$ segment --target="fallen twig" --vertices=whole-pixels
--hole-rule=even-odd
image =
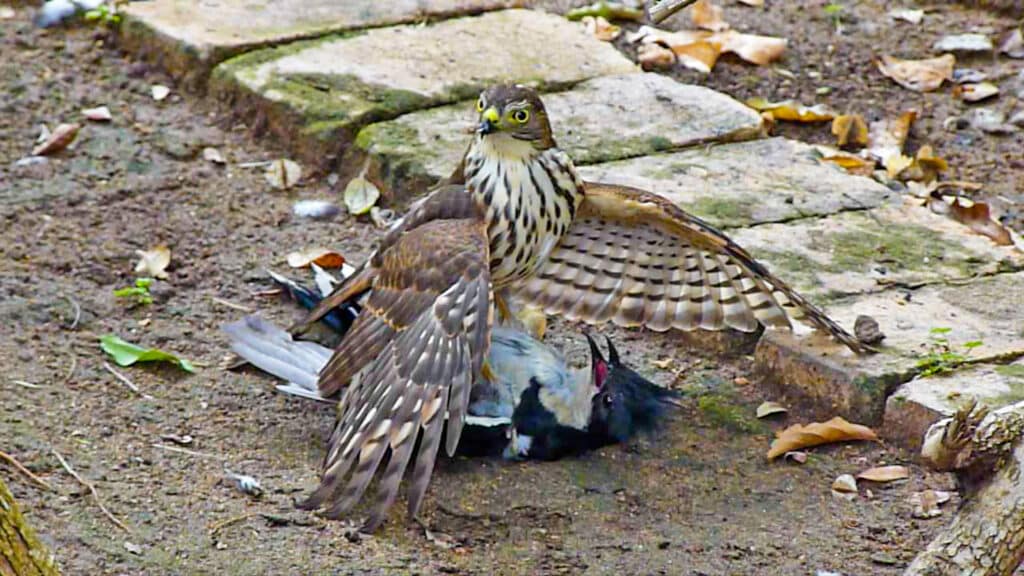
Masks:
[[[130,533],[130,529],[113,515],[106,507],[103,503],[97,490],[94,485],[86,481],[80,476],[77,473],[56,449],[51,449],[51,451],[61,464],[64,469],[78,482],[83,486],[88,489],[95,502],[108,519],[118,527],[124,531]]]
[[[256,512],[247,512],[247,513],[236,516],[214,524],[209,531],[209,535],[212,537],[216,536],[220,530],[226,527],[256,516],[260,514]]]
[[[79,323],[81,316],[81,308],[79,304],[71,297],[65,294],[63,296],[69,303],[72,307],[74,312],[74,318],[71,324],[68,328],[70,330],[75,330]]]
[[[207,453],[199,452],[179,447],[156,443],[152,443],[153,447],[172,452],[176,452],[198,457],[214,459],[223,461],[228,459],[225,457]]]
[[[73,376],[77,368],[77,356],[73,352],[71,355],[71,365],[68,371],[61,382],[61,386],[66,386]]]
[[[243,305],[233,303],[229,301],[216,297],[211,297],[212,301],[218,304],[237,310],[249,313],[255,311],[251,308]]]
[[[11,379],[10,382],[15,384],[21,386],[32,389],[38,389],[42,387],[40,385],[34,384],[24,380],[15,379]]]
[[[104,361],[103,365],[106,370],[132,391],[137,394],[146,399],[152,400],[153,397],[143,393],[139,387],[126,376],[116,370],[108,363]]]
[[[50,484],[33,473],[24,466],[16,459],[12,456],[0,450],[0,458],[7,462],[24,475],[40,486],[48,490],[53,491],[54,489]]]

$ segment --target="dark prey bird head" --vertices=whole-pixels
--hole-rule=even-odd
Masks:
[[[639,432],[652,432],[657,428],[671,406],[679,407],[679,393],[656,385],[621,363],[618,353],[610,339],[606,337],[609,353],[606,361],[595,341],[587,334],[592,356],[592,380],[598,390],[592,399],[592,412],[588,430],[592,435],[603,438],[606,444],[626,441]]]
[[[532,143],[535,148],[543,150],[555,146],[546,110],[536,91],[526,86],[515,84],[499,84],[488,88],[481,93],[476,105],[479,115],[478,134],[484,137],[499,137],[503,135],[516,140]]]

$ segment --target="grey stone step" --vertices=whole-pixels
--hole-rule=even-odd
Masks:
[[[476,13],[524,4],[513,0],[278,0],[256,3],[246,0],[161,0],[159,1],[126,3],[123,8],[124,18],[120,38],[124,48],[159,61],[172,74],[196,86],[203,84],[213,66],[232,56],[268,45],[279,45],[299,39],[312,38],[332,33]]]
[[[655,192],[718,227],[728,228],[791,220],[797,218],[834,214],[841,211],[872,208],[882,205],[893,193],[880,184],[868,178],[850,175],[833,164],[820,161],[813,146],[783,138],[761,140],[692,149],[670,154],[661,154],[585,167],[580,171],[585,179],[631,186]]]
[[[822,417],[838,414],[869,424],[881,423],[887,398],[901,385],[920,372],[920,360],[935,350],[935,328],[950,328],[947,338],[954,350],[965,352],[967,342],[980,341],[981,345],[971,350],[970,358],[980,361],[994,361],[1024,355],[1024,273],[1016,272],[983,277],[962,285],[938,283],[913,290],[890,289],[883,292],[866,294],[824,306],[825,311],[844,326],[852,327],[858,314],[875,318],[886,338],[879,354],[858,357],[818,334],[803,337],[783,332],[767,332],[759,342],[755,356],[755,366],[775,392],[791,404]]]
[[[1024,359],[1006,364],[981,364],[962,369],[947,375],[918,378],[899,386],[886,402],[882,433],[887,438],[915,451],[920,448],[925,432],[935,421],[949,416],[971,399],[995,409],[1024,400]]]
[[[527,83],[543,90],[563,89],[594,77],[635,72],[637,67],[608,43],[596,40],[579,25],[556,15],[525,10],[508,10],[449,20],[426,26],[403,26],[373,29],[354,35],[326,38],[251,52],[219,64],[210,81],[211,92],[231,102],[236,113],[251,118],[294,146],[302,162],[320,167],[333,165],[361,127],[418,110],[474,98],[484,87],[499,82]]]
[[[559,146],[568,152],[578,165],[617,160],[705,143],[746,140],[763,136],[762,119],[755,111],[727,96],[704,87],[682,84],[662,75],[650,73],[637,73],[591,79],[567,91],[547,94],[543,98]],[[408,198],[450,174],[465,152],[477,115],[473,102],[468,101],[405,115],[393,120],[369,125],[361,130],[346,158],[344,174],[354,173],[366,166],[371,177],[388,197]]]
[[[1016,249],[996,245],[986,237],[972,233],[964,226],[947,217],[934,214],[911,197],[906,203],[884,206],[866,211],[845,212],[824,217],[738,229],[731,232],[732,238],[805,296],[818,303],[858,294],[881,291],[891,286],[918,286],[931,283],[964,280],[980,275],[990,275],[1002,270],[1014,270],[1024,266],[1024,258]],[[843,193],[840,187],[830,194],[834,198]]]

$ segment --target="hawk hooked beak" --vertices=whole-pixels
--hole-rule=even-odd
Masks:
[[[490,107],[481,114],[482,119],[478,128],[479,133],[483,135],[487,135],[492,133],[497,130],[497,125],[500,119],[500,115],[495,107]]]

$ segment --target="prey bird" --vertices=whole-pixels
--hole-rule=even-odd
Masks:
[[[364,297],[364,308],[318,377],[320,395],[342,394],[342,405],[324,464],[321,484],[302,505],[311,509],[325,508],[327,517],[340,517],[358,502],[387,453],[390,457],[379,481],[379,495],[368,526],[377,526],[392,503],[419,438],[408,498],[408,512],[414,516],[420,507],[444,430],[448,454],[454,453],[463,426],[473,381],[485,374],[495,307],[509,320],[511,301],[538,306],[546,313],[594,324],[609,322],[628,327],[755,331],[759,325],[790,330],[790,316],[801,317],[859,353],[867,349],[855,338],[787,286],[722,233],[655,194],[631,188],[582,182],[570,157],[555,144],[545,107],[535,91],[522,85],[497,85],[484,90],[476,104],[480,121],[458,169],[389,229],[367,261],[292,330],[296,334],[336,307]]]

